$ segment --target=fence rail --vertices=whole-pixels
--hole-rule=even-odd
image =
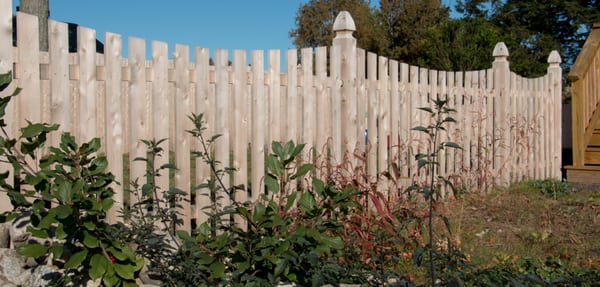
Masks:
[[[49,52],[39,52],[37,17],[17,12],[17,46],[12,47],[12,4],[10,0],[0,0],[0,72],[14,70],[15,84],[24,89],[6,114],[13,136],[26,120],[59,123],[62,131],[70,131],[80,142],[99,137],[109,161],[109,169],[121,183],[124,177],[123,155],[129,154],[128,178],[142,178],[146,165],[131,160],[146,153],[140,139],[165,138],[164,148],[170,150],[178,168],[172,182],[165,176],[158,183],[163,189],[173,185],[187,191],[195,183],[203,182],[210,176],[209,170],[200,163],[195,164],[195,174],[191,173],[190,151],[198,149],[198,142],[185,132],[192,127],[188,115],[203,113],[207,122],[206,135],[221,134],[215,149],[215,158],[223,163],[231,162],[238,171],[233,178],[235,184],[251,184],[251,190],[235,194],[238,200],[255,199],[263,192],[264,158],[272,141],[293,141],[304,143],[318,154],[327,149],[331,154],[331,164],[359,160],[354,155],[364,156],[368,172],[384,191],[405,186],[419,180],[414,155],[427,149],[427,140],[411,127],[429,124],[429,117],[417,108],[431,105],[436,97],[448,99],[457,120],[443,137],[462,146],[463,150],[447,151],[442,155],[440,172],[467,188],[481,189],[526,178],[560,178],[561,150],[561,77],[560,58],[555,51],[549,56],[548,75],[534,79],[527,79],[510,72],[506,45],[499,43],[493,53],[495,60],[490,69],[464,72],[437,71],[397,62],[356,47],[356,40],[352,36],[355,24],[348,12],[342,12],[334,23],[336,36],[331,47],[308,48],[285,51],[285,72],[281,67],[279,50],[251,51],[216,49],[211,63],[208,49],[174,45],[172,54],[168,55],[168,44],[156,41],[151,42],[151,58],[147,59],[146,40],[137,38],[127,38],[128,58],[123,58],[123,39],[119,34],[105,33],[104,54],[96,54],[96,32],[90,28],[78,27],[78,52],[69,54],[67,24],[49,20]],[[185,203],[182,211],[186,216],[183,228],[189,229],[192,221],[200,222],[207,219],[200,208],[209,204],[207,196],[195,196],[195,202]],[[388,170],[397,165],[400,176],[399,186],[392,187],[380,174]],[[117,205],[109,216],[116,220],[116,211],[125,201],[124,186],[115,185]],[[59,138],[56,134],[50,141],[55,144]]]

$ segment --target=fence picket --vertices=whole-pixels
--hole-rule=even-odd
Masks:
[[[286,116],[286,111],[282,110],[285,106],[282,101],[281,92],[281,87],[280,54],[280,50],[269,50],[268,62],[268,84],[269,90],[268,94],[269,108],[268,121],[269,133],[268,138],[272,141],[283,141],[283,139],[287,137],[285,129],[282,129],[283,125],[280,125],[281,121],[285,120]]]
[[[175,44],[173,55],[175,80],[174,86],[175,88],[175,117],[174,128],[175,134],[174,138],[175,154],[175,163],[176,167],[174,180],[175,182],[175,187],[185,191],[189,191],[191,186],[190,164],[191,138],[186,131],[191,130],[191,123],[188,117],[192,113],[191,106],[189,71],[189,49],[187,46]],[[190,204],[189,200],[179,202],[183,222],[181,228],[185,230],[189,230],[191,224],[189,220],[192,216]],[[226,145],[223,139],[219,139],[218,144]],[[221,161],[221,158],[216,159]]]
[[[16,71],[13,71],[13,65],[14,61],[13,56],[12,33],[13,29],[12,24],[12,0],[6,0],[4,1],[0,1],[0,39],[4,39],[0,41],[0,75],[12,71],[14,76]],[[4,120],[7,125],[6,130],[9,136],[14,136],[13,128],[16,128],[15,119],[15,102],[14,100],[6,107]],[[14,209],[6,193],[2,192],[0,195],[0,211],[5,211]],[[0,95],[4,96],[8,93],[12,93],[16,85],[14,80]],[[14,172],[10,164],[5,162],[0,162],[0,170]],[[8,179],[7,182],[12,184],[12,180]]]
[[[315,50],[315,69],[316,73],[315,82],[316,91],[317,113],[316,117],[317,121],[316,140],[316,151],[319,156],[317,163],[319,167],[319,178],[324,179],[327,175],[327,166],[323,165],[328,148],[329,138],[332,132],[331,111],[331,99],[329,95],[329,88],[327,70],[327,47],[317,47]]]
[[[261,194],[265,193],[264,184],[265,157],[267,148],[265,141],[264,128],[266,122],[265,115],[265,102],[266,104],[264,89],[264,76],[263,61],[264,55],[262,51],[252,51],[251,55],[252,81],[253,82],[251,94],[252,100],[252,114],[251,145],[251,197],[252,201],[258,200]],[[288,52],[288,61],[290,57],[294,58],[290,54],[296,54]],[[297,68],[293,65],[294,72]]]
[[[209,139],[213,134],[213,125],[214,119],[212,109],[214,106],[214,99],[210,82],[210,69],[209,50],[206,48],[195,48],[195,55],[196,74],[195,93],[195,110],[197,115],[203,115],[205,129],[202,135],[204,139]],[[197,226],[208,221],[208,217],[206,207],[212,207],[210,193],[205,189],[196,190],[195,205],[196,205],[195,212],[196,222]],[[195,163],[196,168],[195,181],[196,185],[205,184],[210,179],[211,175],[210,167],[206,164],[202,158],[196,158]],[[204,150],[198,146],[198,151],[203,152]],[[194,139],[194,141],[199,141],[199,139]]]
[[[77,28],[79,72],[78,76],[79,80],[78,91],[79,93],[77,97],[79,109],[77,124],[79,128],[78,132],[79,136],[76,138],[81,142],[87,142],[103,133],[97,129],[99,125],[98,119],[99,111],[98,111],[96,71],[96,32],[94,30],[80,26]]]
[[[105,80],[106,110],[105,108],[107,121],[106,128],[106,135],[103,142],[108,162],[108,168],[114,175],[116,181],[122,183],[121,185],[113,184],[112,188],[115,190],[114,204],[108,215],[110,221],[114,222],[118,221],[119,214],[116,213],[123,208],[125,200],[123,186],[129,186],[123,180],[123,157],[128,147],[124,145],[124,114],[127,112],[122,108],[126,105],[122,104],[125,99],[121,86],[122,72],[121,58],[122,44],[122,36],[106,32],[105,37],[106,41],[105,48],[106,53],[105,64],[105,71],[106,75]],[[68,100],[69,97],[62,96],[62,100]],[[66,68],[68,76],[68,62]],[[68,131],[68,126],[64,128]],[[66,84],[68,89],[68,81]],[[64,94],[68,94],[68,90]],[[52,51],[52,44],[50,48]],[[67,109],[69,111],[70,105]]]
[[[377,55],[370,52],[367,55],[367,86],[368,94],[367,92],[368,102],[368,126],[366,134],[367,140],[367,170],[369,177],[374,178],[377,174],[377,149],[378,145],[377,128],[378,108],[379,110],[377,90]]]
[[[153,41],[151,44],[152,63],[151,76],[152,81],[151,84],[151,118],[151,137],[147,139],[166,140],[159,146],[164,149],[163,154],[155,159],[155,168],[158,168],[169,163],[170,151],[169,126],[171,114],[169,99],[168,66],[168,44],[163,42]],[[160,175],[154,179],[157,186],[160,189],[157,195],[159,199],[164,198],[164,192],[169,190],[169,170],[163,170]]]
[[[236,172],[233,176],[235,186],[243,187],[243,189],[235,191],[235,200],[242,203],[248,200],[248,130],[250,127],[248,123],[249,111],[249,105],[247,91],[247,80],[248,68],[246,62],[246,52],[242,50],[235,50],[233,57],[233,70],[235,80],[233,86],[233,96],[234,104],[233,115],[234,133],[232,134],[233,166]],[[244,223],[241,217],[235,217],[234,219],[237,225],[244,228]],[[273,113],[278,114],[277,109]],[[275,77],[279,78],[278,73]],[[275,53],[278,57],[279,53]]]

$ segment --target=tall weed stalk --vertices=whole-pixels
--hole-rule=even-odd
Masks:
[[[428,242],[426,248],[429,259],[429,274],[431,287],[436,285],[436,272],[434,262],[433,229],[434,205],[435,200],[441,196],[441,186],[446,185],[450,186],[451,190],[455,190],[452,184],[447,178],[439,175],[440,164],[439,159],[442,151],[447,148],[451,148],[460,149],[461,147],[456,143],[448,141],[444,142],[440,141],[440,133],[445,132],[447,124],[456,122],[456,120],[448,115],[456,110],[447,107],[448,101],[438,98],[433,101],[433,108],[427,107],[420,107],[419,109],[428,113],[432,120],[431,124],[424,126],[416,126],[412,130],[425,133],[429,140],[429,145],[427,153],[420,153],[415,155],[415,159],[418,163],[418,169],[423,171],[428,177],[428,181],[427,185],[413,185],[408,189],[422,192],[428,204],[429,213],[428,220]],[[450,227],[448,219],[444,216],[440,215],[446,225],[448,232],[450,232]],[[448,249],[451,249],[451,240],[447,240]]]

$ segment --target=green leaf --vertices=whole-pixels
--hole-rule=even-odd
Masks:
[[[316,194],[320,196],[323,196],[325,189],[325,183],[321,180],[315,177],[312,178],[312,183],[313,189]]]
[[[77,143],[76,145],[75,139],[70,133],[66,132],[64,133],[63,133],[61,137],[61,141],[60,146],[63,151],[67,152],[71,151],[75,151],[77,148]]]
[[[184,241],[192,241],[193,239],[189,234],[189,233],[183,230],[179,230],[175,231],[175,235],[176,234],[178,238],[182,239]]]
[[[276,267],[274,271],[274,276],[278,276],[282,273],[284,272],[288,265],[288,260],[280,258],[277,261]]]
[[[60,202],[61,204],[65,204],[70,203],[73,197],[72,184],[66,181],[63,181],[59,183],[57,189],[59,189],[55,191],[55,194],[57,198]]]
[[[22,128],[21,129],[21,136],[24,138],[32,138],[48,132],[53,131],[58,129],[58,125],[50,125],[39,123],[29,123],[26,127]]]
[[[286,207],[285,205],[285,210],[286,212],[290,210],[294,205],[297,196],[297,192],[292,192],[287,198]]]
[[[292,159],[296,157],[301,153],[305,146],[305,144],[300,144],[296,145],[292,152],[290,156],[290,159]],[[293,146],[293,142],[291,142],[292,144]]]
[[[63,247],[61,244],[58,244],[51,246],[48,251],[54,256],[52,257],[56,259],[61,258],[61,257],[63,253]]]
[[[264,219],[262,219],[266,211],[266,207],[261,203],[257,203],[254,207],[252,218],[253,222],[258,223],[262,221]]]
[[[84,227],[88,230],[95,230],[97,226],[96,225],[93,221],[84,221],[83,223]]]
[[[49,248],[45,246],[40,244],[26,244],[28,245],[23,245],[18,247],[17,249],[17,253],[24,256],[29,257],[37,258],[47,253]]]
[[[54,208],[56,214],[56,218],[60,219],[64,219],[68,217],[72,214],[73,211],[71,207],[66,205],[60,205]]]
[[[12,71],[7,71],[9,72],[0,74],[0,91],[3,91],[12,81]]]
[[[456,123],[456,120],[454,118],[450,117],[446,117],[442,122],[443,123],[447,123],[445,122],[452,123]]]
[[[420,126],[418,126],[413,128],[410,130],[423,132],[429,134],[430,134],[430,130],[426,127]]]
[[[427,107],[420,107],[417,109],[424,111],[425,111],[431,114],[434,114],[434,112],[431,108]]]
[[[100,174],[104,172],[108,165],[108,162],[106,158],[102,156],[97,158],[93,160],[88,170],[90,175],[96,175]]]
[[[214,262],[215,260],[213,257],[205,253],[200,253],[202,254],[199,254],[197,259],[196,260],[197,263],[201,265],[208,265]]]
[[[283,165],[280,160],[276,156],[270,155],[267,158],[267,162],[266,162],[268,170],[276,177],[280,175],[283,171]]]
[[[278,156],[283,159],[283,148],[280,142],[274,141],[273,141],[271,145],[271,148],[274,154]]]
[[[29,226],[26,228],[27,232],[28,232],[32,234],[32,236],[39,238],[47,238],[49,237],[48,232],[46,229],[38,229],[31,226]]]
[[[124,279],[132,280],[134,279],[135,267],[129,264],[123,264],[115,263],[114,266],[115,271],[120,277]]]
[[[303,176],[313,169],[315,167],[311,164],[303,164],[297,171],[294,175],[290,176],[292,180]]]
[[[221,262],[217,261],[211,264],[209,268],[211,272],[211,278],[220,278],[223,276],[225,269],[226,265]]]
[[[68,269],[75,268],[81,265],[82,263],[85,259],[87,256],[88,252],[87,248],[82,250],[72,255],[69,259],[64,265],[64,269]]]
[[[120,250],[119,250],[113,246],[112,246],[108,248],[109,253],[111,254],[117,259],[121,261],[124,261],[128,259],[126,255]]]
[[[456,143],[452,142],[447,142],[443,144],[445,145],[443,146],[453,148],[462,149],[461,146]]]
[[[264,179],[267,190],[268,191],[275,194],[279,193],[279,184],[277,180],[271,175],[270,174],[264,177],[266,178]]]
[[[99,247],[99,242],[97,237],[91,234],[86,230],[83,231],[84,235],[83,243],[86,247],[91,248],[95,248]]]
[[[68,235],[64,230],[64,225],[59,223],[55,231],[55,237],[60,240],[66,239]]]
[[[94,254],[91,259],[90,262],[90,266],[89,275],[91,279],[95,280],[102,277],[106,273],[109,263],[108,259],[104,256],[100,254]]]
[[[246,270],[250,268],[250,263],[247,261],[241,261],[236,263],[237,271],[243,274]]]
[[[342,239],[340,237],[336,236],[329,236],[323,235],[321,238],[321,242],[331,249],[341,249],[344,247],[344,243]]]
[[[283,152],[282,160],[286,160],[289,158],[287,157],[293,158],[292,153],[293,155],[294,149],[294,142],[290,140],[291,141],[286,142]]]
[[[114,273],[110,275],[108,275],[103,277],[103,284],[107,287],[109,287],[118,286],[121,281],[122,280],[118,277]],[[110,271],[109,269],[107,272]]]
[[[303,192],[299,201],[299,205],[304,212],[309,212],[313,210],[316,206],[316,201],[314,197],[311,193],[307,192]]]
[[[90,155],[90,154],[99,150],[101,146],[99,138],[93,138],[92,140],[87,143],[82,144],[80,148],[80,151],[82,155]]]

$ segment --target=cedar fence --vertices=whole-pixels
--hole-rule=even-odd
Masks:
[[[560,57],[556,51],[549,55],[548,75],[533,79],[524,78],[510,72],[506,45],[499,42],[493,52],[495,59],[489,70],[459,72],[438,71],[397,62],[356,47],[354,22],[347,12],[340,13],[334,24],[335,38],[331,47],[306,48],[285,51],[285,71],[282,67],[280,50],[252,51],[215,49],[212,64],[208,48],[193,48],[176,44],[170,56],[166,42],[151,41],[151,58],[147,59],[146,40],[132,37],[127,40],[128,58],[122,57],[123,39],[119,34],[105,33],[104,54],[96,53],[96,31],[78,26],[78,52],[69,54],[67,24],[49,20],[49,52],[39,51],[37,17],[17,12],[17,47],[12,46],[12,0],[0,0],[0,72],[14,71],[14,85],[23,88],[22,93],[10,104],[6,119],[14,136],[26,121],[57,123],[62,131],[69,131],[81,142],[99,137],[109,161],[109,169],[121,183],[124,178],[143,178],[146,164],[130,160],[146,155],[146,148],[139,139],[167,139],[162,146],[172,152],[177,170],[174,177],[160,176],[158,185],[165,189],[172,185],[188,192],[193,184],[203,182],[211,175],[202,163],[195,164],[195,173],[191,174],[190,151],[199,149],[197,140],[185,132],[193,127],[187,117],[192,113],[203,113],[207,122],[206,136],[221,134],[215,147],[215,158],[223,163],[231,162],[237,170],[232,179],[235,185],[253,183],[247,192],[238,191],[236,200],[256,199],[263,191],[264,159],[272,141],[294,140],[319,155],[327,149],[331,165],[347,161],[358,162],[357,155],[364,156],[367,170],[382,191],[405,187],[420,179],[414,154],[427,151],[428,143],[421,133],[410,130],[416,126],[429,124],[430,116],[416,108],[432,105],[432,99],[438,97],[448,99],[450,107],[458,111],[452,116],[457,120],[442,137],[463,146],[463,150],[446,150],[440,159],[440,174],[452,178],[462,187],[474,190],[525,179],[561,178],[561,78]],[[195,196],[195,202],[184,202],[182,213],[186,216],[183,228],[189,229],[193,221],[200,222],[207,219],[201,208],[211,203],[206,196]],[[109,217],[116,219],[116,211],[125,203],[124,185],[114,185],[117,203]],[[394,188],[381,174],[390,170],[391,166],[398,166],[399,180]],[[123,158],[128,154],[130,168],[124,169]],[[58,142],[58,133],[49,140],[54,144]],[[158,164],[167,163],[169,157],[163,156]]]

